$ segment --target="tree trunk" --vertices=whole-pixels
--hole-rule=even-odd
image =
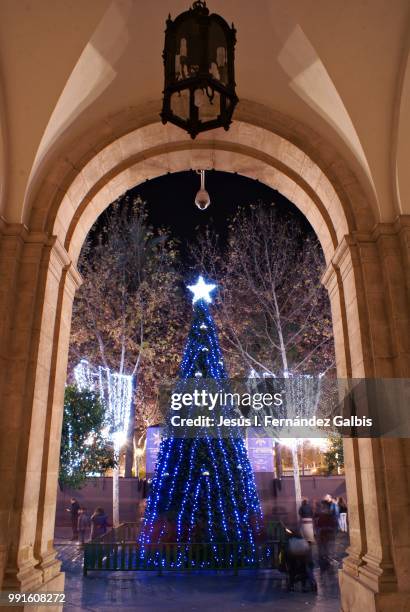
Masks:
[[[134,444],[135,422],[135,415],[134,402],[132,402],[130,410],[130,417],[127,435],[125,450],[125,455],[124,462],[125,460],[124,475],[125,477],[129,478],[133,476],[132,472],[134,464]]]
[[[276,441],[275,444],[275,463],[276,477],[280,480],[282,477],[282,450],[281,445],[280,443]]]
[[[298,523],[299,517],[299,509],[301,505],[302,498],[299,465],[297,443],[292,445],[292,457],[293,469],[295,492],[296,520]]]
[[[282,362],[284,379],[289,377],[288,363],[286,349],[283,336],[281,318],[275,290],[274,288],[273,293],[274,304],[276,313],[276,323],[280,346],[280,351]],[[301,486],[298,455],[297,441],[292,447],[292,456],[293,472],[295,492],[296,514],[296,521],[298,521],[299,515],[298,513],[302,498],[301,493]]]
[[[113,523],[114,527],[118,526],[120,521],[119,520],[119,465],[113,469]]]
[[[133,376],[132,399],[130,407],[130,413],[125,446],[124,469],[124,476],[128,478],[132,477],[132,471],[134,464],[134,445],[135,423],[135,376]]]

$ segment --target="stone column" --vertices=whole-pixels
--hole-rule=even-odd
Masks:
[[[3,376],[0,380],[0,393],[2,408],[0,415],[0,544],[3,548],[3,587],[21,590],[62,590],[64,578],[52,547],[63,396],[72,300],[79,277],[72,268],[66,251],[57,241],[39,233],[30,233],[22,226],[5,226],[3,230],[0,254],[0,285],[2,289],[0,296],[0,343]]]
[[[57,558],[53,544],[54,536],[57,488],[58,484],[59,461],[64,399],[72,309],[75,292],[81,283],[81,277],[74,267],[67,262],[62,275],[59,290],[56,318],[56,327],[54,336],[47,410],[39,501],[34,556],[41,561],[38,567],[43,571],[43,582],[47,583],[52,578],[60,564]]]
[[[409,377],[409,346],[410,312],[408,272],[409,220],[402,217],[397,223],[378,225],[371,235],[356,234],[347,237],[338,250],[324,278],[332,303],[339,376],[378,378],[395,378]],[[347,485],[351,543],[340,576],[342,611],[346,612],[390,610],[393,606],[401,610],[410,609],[410,488],[409,484],[410,458],[409,440],[396,438],[345,440]]]
[[[0,218],[0,398],[3,398],[4,382],[7,374],[8,344],[8,339],[16,293],[16,280],[24,241],[19,233],[25,229],[20,227],[8,228],[6,234],[6,225]],[[8,526],[10,510],[10,503],[3,493],[0,481],[0,586],[2,582],[6,563],[8,540]],[[5,425],[3,421],[7,419],[5,408],[1,399],[0,420],[0,463],[3,459],[3,452],[5,442],[2,438],[2,432]]]
[[[332,262],[324,274],[322,281],[328,290],[331,307],[334,337],[337,372],[339,379],[352,378],[352,363],[349,338],[349,331],[352,335],[352,322],[358,318],[357,303],[350,304],[350,316],[348,320],[348,310],[346,302],[346,291],[350,291],[352,269],[352,259],[350,255],[349,244],[347,239],[336,252]],[[349,509],[349,532],[350,544],[347,550],[348,556],[345,560],[345,565],[351,574],[357,576],[362,556],[366,548],[366,536],[362,486],[360,476],[360,459],[357,439],[344,438],[344,457],[346,477],[346,486]]]

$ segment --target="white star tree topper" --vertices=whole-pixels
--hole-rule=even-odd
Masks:
[[[192,303],[195,304],[198,300],[203,300],[208,303],[212,303],[212,299],[210,293],[216,289],[217,285],[211,283],[207,284],[201,274],[197,280],[196,284],[187,286],[189,290],[193,293]]]

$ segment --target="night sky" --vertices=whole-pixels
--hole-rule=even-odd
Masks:
[[[274,202],[280,214],[293,216],[300,221],[307,234],[313,232],[312,228],[299,210],[281,194],[260,182],[237,174],[211,170],[205,176],[207,190],[212,204],[204,211],[199,210],[194,203],[195,196],[200,186],[200,177],[195,171],[190,171],[168,174],[145,182],[128,191],[123,197],[135,197],[140,196],[142,200],[147,202],[148,219],[153,228],[164,227],[168,228],[170,235],[180,243],[180,250],[183,263],[189,266],[188,245],[208,226],[219,235],[221,246],[227,241],[229,224],[239,207],[254,204],[269,206]],[[112,210],[110,206],[99,219],[93,229],[98,229]]]

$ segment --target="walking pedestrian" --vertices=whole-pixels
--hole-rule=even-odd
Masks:
[[[90,526],[91,522],[90,523],[90,518],[87,513],[86,508],[82,507],[79,509],[77,528],[78,528],[79,540],[81,544],[85,544],[85,535],[87,530]]]
[[[300,527],[301,534],[304,539],[311,544],[314,542],[313,516],[313,511],[312,507],[307,498],[304,498],[299,509],[299,515],[301,524]]]
[[[347,531],[347,505],[343,497],[339,497],[338,499],[339,513],[339,527],[340,531],[346,533]]]
[[[104,511],[102,507],[97,507],[91,517],[91,530],[90,539],[93,540],[105,534],[107,530],[108,526],[108,518]]]
[[[336,498],[329,494],[325,494],[327,495],[323,499],[328,502],[330,505],[331,512],[335,515],[336,519],[337,517],[338,519],[339,511]]]
[[[313,562],[311,546],[300,534],[294,532],[288,537],[285,549],[285,561],[288,574],[288,590],[293,591],[295,587],[295,582],[301,582],[303,592],[312,591],[317,591],[317,586],[313,571],[314,566]]]
[[[78,539],[78,516],[80,505],[76,499],[76,498],[72,497],[70,501],[70,508],[66,508],[69,513],[70,511],[71,517],[72,536],[71,540],[74,541]]]
[[[319,558],[319,565],[321,570],[327,570],[334,561],[333,555],[334,555],[336,527],[337,524],[335,515],[328,500],[322,500],[320,510],[316,520],[316,533]]]

